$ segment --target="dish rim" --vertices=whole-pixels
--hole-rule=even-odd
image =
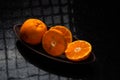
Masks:
[[[39,51],[34,49],[31,47],[21,39],[19,35],[20,35],[18,31],[17,33],[17,29],[19,29],[20,29],[21,25],[22,24],[16,24],[13,26],[13,30],[18,39],[18,41],[19,39],[21,43],[22,42],[26,47],[30,49],[36,53],[48,58],[52,59],[53,60],[65,63],[70,64],[89,64],[95,62],[96,58],[94,53],[92,51],[90,54],[88,58],[91,56],[93,57],[92,60],[88,61],[78,61],[76,62],[68,60],[60,59],[58,57],[50,56],[48,53],[48,55],[43,53]],[[45,52],[47,53],[46,50]],[[20,28],[18,28],[18,27],[19,27]]]

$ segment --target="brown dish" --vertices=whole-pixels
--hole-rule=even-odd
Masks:
[[[54,57],[50,55],[43,49],[42,44],[36,45],[37,46],[32,46],[24,42],[20,37],[20,30],[21,24],[17,24],[15,25],[14,25],[13,29],[18,39],[19,40],[23,43],[21,44],[25,44],[23,45],[25,46],[31,50],[36,54],[40,54],[38,55],[41,56],[48,58],[57,62],[60,62],[68,64],[89,64],[94,62],[96,58],[94,53],[92,51],[90,55],[86,60],[75,62],[69,60],[63,55],[62,55],[59,57]],[[77,38],[77,37],[73,36],[73,41],[78,39]]]

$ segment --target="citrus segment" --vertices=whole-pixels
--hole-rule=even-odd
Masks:
[[[67,43],[71,43],[72,41],[72,33],[71,32],[67,27],[59,25],[57,25],[52,27],[51,26],[50,30],[53,29],[54,29],[58,30],[62,32],[67,42]]]
[[[20,29],[20,36],[22,39],[23,40],[27,43],[32,44],[30,45],[35,45],[40,43],[43,35],[47,30],[47,25],[46,27],[45,23],[38,19],[29,18],[31,19],[27,19],[22,25]]]
[[[75,40],[77,41],[73,41],[73,42],[68,44],[66,51],[65,49],[65,54],[68,59],[74,61],[78,61],[85,60],[89,55],[92,49],[92,47],[90,43],[84,40]]]
[[[42,40],[42,44],[45,51],[49,54],[53,56],[59,56],[64,53],[65,50],[67,46],[67,44],[63,35],[60,31],[56,30],[52,29],[54,30],[48,30],[44,35]]]

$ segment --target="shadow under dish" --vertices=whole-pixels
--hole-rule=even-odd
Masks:
[[[69,60],[63,55],[59,57],[54,57],[50,55],[42,48],[42,44],[36,45],[37,46],[32,46],[26,43],[20,38],[20,34],[19,32],[21,25],[17,24],[19,25],[15,25],[14,27],[14,31],[18,39],[16,43],[16,45],[18,49],[18,50],[21,54],[27,61],[43,70],[57,74],[62,76],[73,77],[80,77],[90,74],[92,74],[93,70],[93,67],[92,67],[94,63],[96,58],[93,52],[92,51],[90,55],[86,60],[80,61],[76,61],[78,62],[71,61]],[[73,41],[78,39],[77,38],[77,37],[73,36]]]

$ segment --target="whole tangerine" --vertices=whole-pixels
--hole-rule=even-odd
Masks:
[[[46,25],[42,20],[33,18],[32,18],[25,20],[20,29],[20,36],[24,42],[25,41],[27,43],[32,45],[36,45],[40,43],[44,34],[47,30],[47,26]]]

